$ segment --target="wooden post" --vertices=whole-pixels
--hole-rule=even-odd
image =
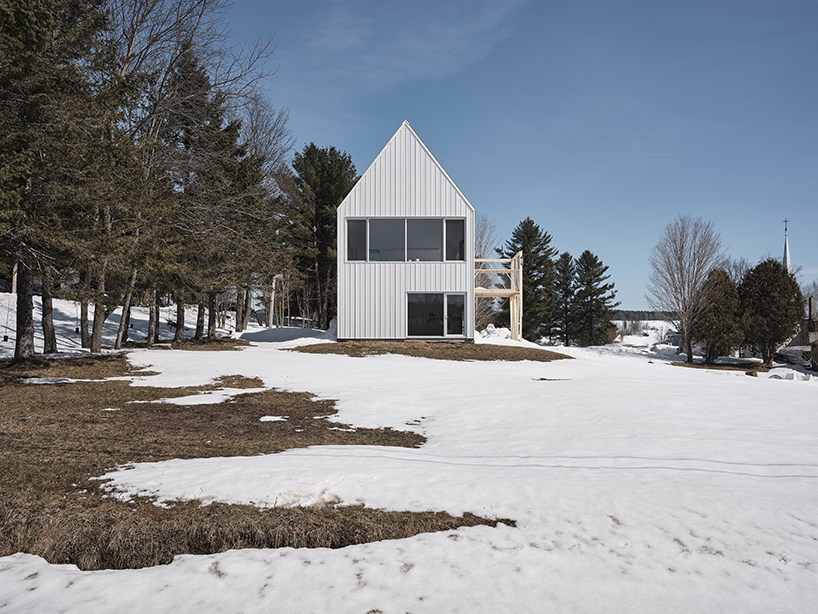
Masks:
[[[512,259],[491,259],[481,258],[475,259],[475,263],[483,263],[496,262],[509,264],[509,269],[475,269],[475,274],[509,274],[509,288],[475,288],[475,297],[500,297],[509,299],[509,306],[511,334],[512,340],[522,341],[522,312],[523,308],[522,297],[522,271],[523,259],[522,252],[518,252]]]

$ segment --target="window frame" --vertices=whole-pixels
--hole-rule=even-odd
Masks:
[[[398,262],[409,263],[465,263],[466,259],[468,232],[467,218],[454,216],[450,217],[424,217],[420,216],[394,217],[384,217],[374,216],[372,217],[353,217],[345,218],[346,228],[345,262],[352,263],[377,263],[381,262],[392,263]],[[372,260],[370,256],[371,236],[371,220],[403,220],[404,233],[403,260]],[[408,220],[432,220],[439,221],[441,225],[441,236],[442,242],[440,246],[441,260],[408,260],[409,249],[408,240]],[[350,238],[349,221],[366,221],[366,259],[350,259]],[[449,221],[461,221],[463,225],[463,259],[447,259],[447,226]]]
[[[467,339],[466,328],[468,321],[468,297],[466,292],[445,292],[423,291],[407,291],[405,302],[407,308],[405,322],[406,327],[405,332],[406,338],[419,339],[443,339],[447,338],[458,339]],[[442,296],[443,316],[443,335],[413,335],[409,333],[409,298],[413,295],[437,295]],[[458,333],[449,333],[449,296],[458,296],[462,298],[463,305],[462,332]]]
[[[346,218],[346,262],[368,262],[369,246],[369,226],[367,218]],[[364,258],[351,258],[350,254],[352,246],[350,242],[352,235],[350,228],[352,222],[364,222],[364,242],[362,251],[363,251]]]
[[[397,262],[406,262],[407,252],[407,229],[406,227],[405,218],[389,217],[380,217],[376,218],[367,218],[367,262],[388,262],[392,263]],[[403,255],[402,259],[372,260],[371,258],[372,254],[371,221],[382,222],[397,222],[403,219],[402,247]],[[399,251],[395,249],[389,251]],[[399,231],[396,235],[400,235]]]

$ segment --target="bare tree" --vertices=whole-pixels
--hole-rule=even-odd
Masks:
[[[715,230],[711,222],[706,222],[699,218],[694,219],[686,215],[680,215],[666,227],[663,235],[651,251],[649,261],[651,266],[646,297],[648,303],[653,309],[671,313],[670,319],[677,325],[682,336],[688,364],[693,362],[692,345],[692,334],[697,321],[709,304],[707,293],[703,290],[710,271],[723,265],[724,259],[720,236]]]
[[[815,279],[810,282],[802,284],[801,289],[803,294],[806,298],[813,297],[818,297],[818,279]]]
[[[808,310],[809,300],[812,296],[818,298],[818,279],[813,279],[811,282],[807,283],[806,282],[801,285],[801,289],[804,300],[804,305],[805,313],[809,312]]]
[[[167,134],[169,119],[179,122],[196,120],[190,115],[200,111],[196,104],[200,91],[187,86],[177,77],[181,67],[192,58],[206,75],[210,89],[219,96],[226,110],[237,116],[242,106],[260,97],[258,83],[274,71],[267,68],[266,63],[274,48],[272,40],[262,40],[246,45],[233,46],[229,40],[230,34],[223,26],[233,0],[111,0],[108,5],[110,24],[109,44],[112,61],[98,77],[101,83],[130,82],[136,89],[118,120],[119,127],[137,145],[146,185],[151,178],[166,177],[172,168],[177,168],[179,176],[189,177],[201,170],[203,156],[193,159]],[[147,207],[142,207],[146,214],[135,218],[128,231],[134,243],[151,243],[170,220],[157,221],[169,211],[157,208],[149,215]],[[275,137],[285,150],[289,149],[286,111],[278,111]],[[139,269],[147,269],[146,263],[135,256],[120,266],[128,266],[130,279],[136,280]],[[129,287],[124,302],[127,309],[132,291]],[[207,159],[209,172],[218,165]],[[99,318],[94,325],[101,328],[104,318]],[[140,250],[134,249],[126,252],[137,256]],[[105,275],[104,266],[94,277]],[[177,288],[176,293],[182,295],[184,288]]]
[[[497,230],[495,220],[484,213],[478,213],[475,218],[475,258],[486,258],[495,257],[498,242],[496,234]],[[494,307],[495,298],[487,297],[475,297],[475,329],[485,328],[492,320],[496,311]],[[475,287],[488,288],[495,287],[497,281],[496,275],[480,273],[475,274]],[[475,268],[495,268],[489,263],[478,263]]]
[[[742,256],[737,259],[726,259],[722,266],[730,279],[737,287],[740,284],[745,275],[752,267],[751,263],[747,259]]]
[[[295,142],[288,125],[289,110],[273,106],[262,93],[257,91],[250,95],[240,114],[242,121],[242,135],[249,154],[253,155],[263,160],[263,170],[265,181],[265,186],[271,195],[278,195],[282,190],[282,175],[290,175],[289,162],[290,154]]]

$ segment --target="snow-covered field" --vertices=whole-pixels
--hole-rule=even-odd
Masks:
[[[121,496],[138,491],[166,499],[195,498],[271,506],[336,502],[399,510],[435,510],[514,518],[518,527],[478,527],[332,550],[238,550],[210,556],[179,556],[171,565],[138,570],[82,572],[73,566],[49,565],[36,556],[20,554],[0,559],[0,612],[395,612],[607,612],[816,612],[818,601],[818,379],[799,369],[775,369],[785,379],[673,367],[665,353],[652,352],[649,346],[562,350],[576,358],[548,363],[448,362],[401,356],[350,357],[286,352],[281,348],[322,339],[288,329],[247,333],[255,345],[238,352],[135,351],[129,360],[159,374],[135,380],[135,385],[181,386],[203,384],[223,375],[258,376],[267,387],[315,393],[319,398],[338,400],[338,420],[357,426],[384,426],[421,431],[429,440],[421,449],[344,446],[313,447],[274,455],[145,463],[108,474]],[[479,342],[514,343],[491,335]],[[60,303],[60,314],[74,308]]]

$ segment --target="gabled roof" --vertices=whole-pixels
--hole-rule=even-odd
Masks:
[[[455,209],[467,207],[473,212],[474,208],[407,121],[404,121],[364,173],[340,206],[349,215],[361,216],[380,215],[403,215],[438,216],[453,215]],[[380,207],[376,212],[372,207]]]

